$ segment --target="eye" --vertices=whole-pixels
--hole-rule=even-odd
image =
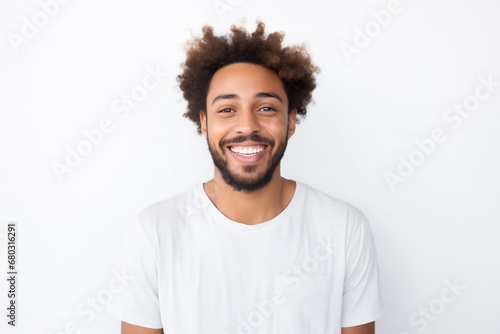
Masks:
[[[258,110],[269,111],[276,111],[276,109],[272,107],[263,107]]]
[[[220,113],[227,113],[233,111],[235,111],[231,108],[225,108],[218,111]]]

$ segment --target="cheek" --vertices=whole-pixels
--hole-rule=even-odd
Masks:
[[[222,124],[221,123],[216,121],[212,122],[209,121],[207,125],[207,132],[209,139],[210,143],[220,149],[219,145],[220,141],[226,137],[228,133],[227,128],[227,127]]]
[[[286,137],[286,136],[288,125],[286,120],[282,120],[275,122],[268,125],[267,128],[268,133],[270,134],[277,139],[281,139]]]
[[[207,128],[208,127],[210,128],[212,132],[220,132],[227,131],[227,129],[231,127],[231,122],[228,120],[221,117],[220,117],[213,116],[208,118]]]

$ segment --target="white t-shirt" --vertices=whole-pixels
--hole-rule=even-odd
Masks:
[[[384,309],[374,241],[370,227],[363,213],[352,205],[334,198],[306,184],[297,181],[294,195],[290,203],[279,215],[268,221],[254,225],[247,225],[230,220],[217,209],[206,194],[201,182],[187,192],[151,205],[139,213],[137,221],[131,226],[124,245],[120,262],[124,274],[133,277],[122,291],[114,295],[106,310],[121,320],[139,326],[151,328],[163,328],[166,334],[324,334],[341,334],[341,328],[364,324],[379,319]]]

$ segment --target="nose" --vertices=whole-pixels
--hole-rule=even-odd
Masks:
[[[240,134],[247,135],[251,134],[251,133],[260,131],[260,124],[257,118],[258,117],[257,113],[253,111],[250,107],[245,107],[240,110],[238,116],[236,119],[235,132]]]

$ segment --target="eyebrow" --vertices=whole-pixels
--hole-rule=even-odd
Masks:
[[[256,98],[261,98],[270,97],[275,98],[281,102],[283,105],[283,102],[281,98],[276,94],[271,92],[260,92],[255,95]],[[237,99],[241,98],[237,95],[235,94],[223,94],[225,95],[220,95],[215,98],[212,103],[212,105],[216,102],[223,99]]]

